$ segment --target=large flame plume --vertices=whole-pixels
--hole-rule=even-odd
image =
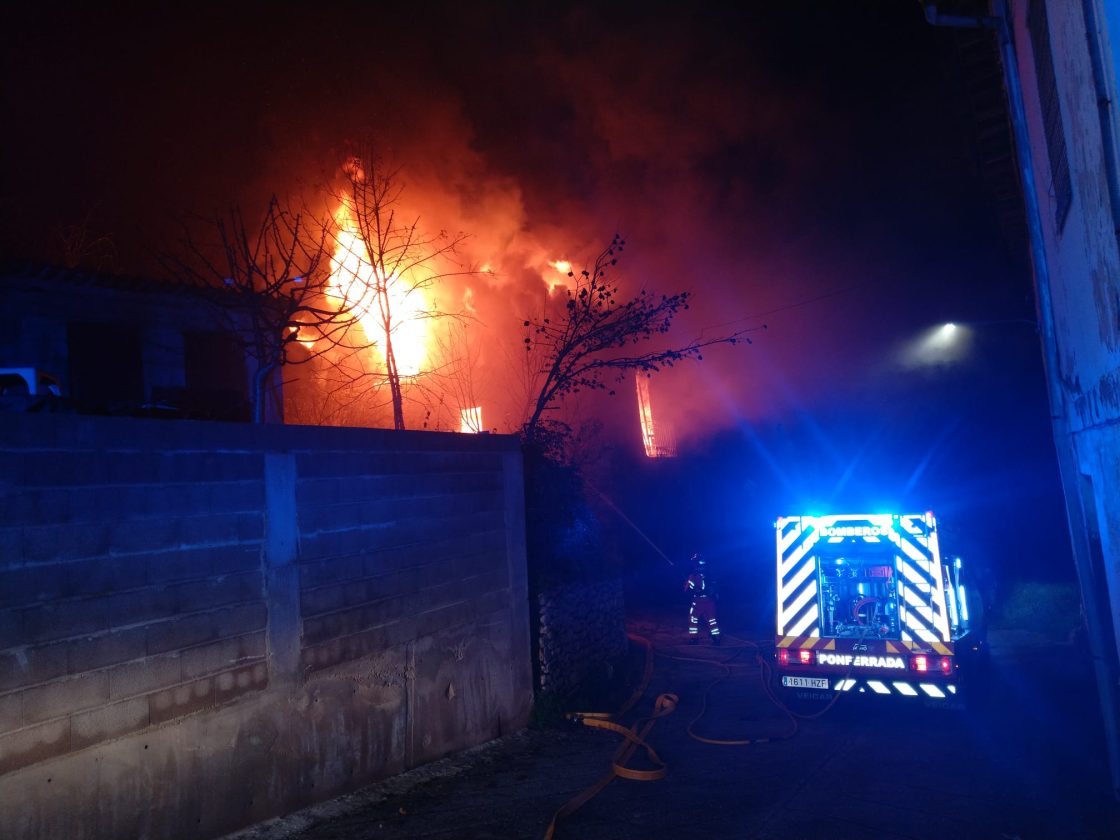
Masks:
[[[347,309],[354,314],[382,363],[386,362],[386,348],[391,342],[399,376],[415,377],[425,370],[428,363],[428,332],[425,314],[428,308],[424,292],[411,278],[385,271],[374,263],[353,219],[351,212],[344,202],[335,215],[337,230],[334,254],[331,260],[330,287],[338,305]]]

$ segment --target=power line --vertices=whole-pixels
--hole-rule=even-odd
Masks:
[[[768,310],[725,322],[705,326],[703,330],[727,327],[807,305],[872,285],[870,280],[865,282],[827,292],[823,294]]]

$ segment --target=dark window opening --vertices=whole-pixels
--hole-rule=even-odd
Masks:
[[[67,328],[69,382],[70,395],[79,411],[94,413],[127,413],[135,410],[144,403],[144,381],[141,337],[138,329],[112,323],[69,323]]]
[[[1028,23],[1033,53],[1051,176],[1051,189],[1055,202],[1055,221],[1058,232],[1062,230],[1072,202],[1072,185],[1052,51],[1045,3],[1040,0],[1032,0],[1028,12]]]
[[[236,337],[228,333],[216,332],[189,332],[184,334],[185,390],[176,400],[182,413],[190,417],[231,421],[247,421],[250,417],[246,366],[244,352]]]

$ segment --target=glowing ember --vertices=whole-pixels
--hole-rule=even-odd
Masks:
[[[482,431],[482,410],[481,406],[477,406],[461,410],[461,427],[460,431],[463,433],[478,433]]]
[[[421,290],[394,272],[385,277],[380,276],[377,268],[371,263],[368,251],[356,229],[347,208],[343,206],[335,216],[339,229],[334,256],[331,261],[330,285],[340,307],[349,308],[359,320],[367,336],[382,352],[387,338],[391,338],[398,371],[401,376],[414,376],[420,373],[428,360],[427,347],[428,332],[424,315],[426,303]]]
[[[549,265],[562,274],[567,275],[571,270],[571,263],[566,260],[557,260],[549,263]]]

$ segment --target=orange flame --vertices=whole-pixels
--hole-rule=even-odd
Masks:
[[[652,458],[676,457],[676,448],[669,429],[663,424],[654,422],[652,404],[650,396],[649,379],[643,372],[637,371],[635,377],[637,388],[639,415],[642,432],[642,440],[646,456]]]
[[[296,341],[306,349],[311,351],[315,348],[316,340],[312,338],[307,338],[300,336],[303,329],[301,326],[296,325],[289,328],[288,336],[294,336]]]
[[[482,430],[482,406],[473,407],[461,409],[461,422],[460,431],[463,433],[480,433]]]
[[[559,279],[554,279],[548,280],[549,291],[550,295],[569,288],[572,281],[569,276],[573,271],[571,262],[563,259],[548,261],[548,266],[552,268],[559,274],[563,276]]]

